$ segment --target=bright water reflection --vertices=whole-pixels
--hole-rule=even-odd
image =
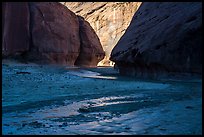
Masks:
[[[66,73],[73,75],[79,76],[82,77],[93,78],[104,79],[108,79],[113,80],[118,78],[115,76],[102,76],[100,73],[86,70],[82,70],[81,68],[81,70],[77,69],[75,70],[70,70]]]

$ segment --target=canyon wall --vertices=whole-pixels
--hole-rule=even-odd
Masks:
[[[103,65],[101,66],[108,65],[112,65],[112,63],[109,59],[111,51],[116,44],[127,28],[132,18],[132,17],[139,7],[141,3],[142,2],[60,2],[69,8],[70,10],[83,17],[87,20],[95,31],[99,38],[106,55],[104,59],[97,65]]]
[[[30,37],[29,26],[29,20],[30,16],[29,12],[29,8],[27,4],[28,3],[18,2],[12,2],[10,3],[2,3],[2,54],[6,56],[7,55],[25,51],[29,49],[29,41]]]
[[[104,53],[103,49],[101,45],[100,46],[96,46],[100,41],[98,37],[93,29],[87,21],[85,21],[83,17],[78,16],[79,22],[79,31],[81,43],[80,51],[79,56],[76,61],[75,63],[76,65],[85,66],[96,66],[100,60],[101,61],[103,59],[105,54]]]
[[[20,58],[27,61],[31,61],[39,63],[47,63],[68,65],[89,66],[95,66],[103,59],[105,54],[100,43],[99,39],[96,34],[87,21],[83,20],[65,6],[57,2],[23,2],[19,3],[15,2],[5,2],[2,7],[3,11],[2,13],[3,17],[2,26],[3,31],[2,32],[2,52],[4,57]],[[86,39],[91,37],[92,41]],[[89,53],[88,57],[85,53]]]
[[[160,76],[169,72],[178,72],[197,73],[202,74],[202,2],[143,2],[139,9],[135,14],[130,24],[125,33],[121,38],[112,51],[110,59],[115,62],[121,74],[141,77],[152,76],[150,77]]]

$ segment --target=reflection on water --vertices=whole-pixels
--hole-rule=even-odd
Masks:
[[[78,69],[71,69],[73,70],[69,70],[67,73],[69,74],[78,76],[83,77],[91,78],[106,79],[110,79],[113,80],[118,78],[114,76],[102,76],[101,73],[91,71]]]
[[[137,101],[131,100],[133,101],[128,100],[131,98],[132,99],[138,98],[143,96],[145,95],[139,94],[136,96],[137,95],[127,96],[114,96],[98,98],[97,99],[85,100],[77,102],[73,102],[69,104],[62,106],[55,107],[51,108],[47,108],[39,110],[32,114],[32,117],[36,117],[44,119],[51,118],[67,117],[75,115],[79,115],[80,113],[77,111],[79,110],[92,108],[96,107],[112,105],[117,104],[129,103],[133,103]],[[65,102],[67,101],[66,99]]]

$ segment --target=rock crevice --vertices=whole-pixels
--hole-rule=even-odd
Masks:
[[[130,22],[132,17],[139,7],[141,3],[142,2],[61,2],[67,7],[78,15],[79,15],[85,18],[84,19],[88,21],[100,39],[103,49],[105,52],[105,58],[97,65],[106,66],[112,65],[112,63],[109,59],[111,51],[116,44],[120,38],[124,33]]]

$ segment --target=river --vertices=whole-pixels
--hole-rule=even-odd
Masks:
[[[172,79],[152,80],[131,78],[120,76],[117,71],[110,67],[92,68],[62,67],[56,66],[29,64],[25,64],[13,62],[2,62],[2,131],[3,135],[14,134],[21,135],[25,135],[29,134],[34,135],[39,134],[46,135],[61,134],[76,135],[91,134],[96,135],[101,134],[110,135],[114,134],[127,135],[142,134],[146,135],[171,134],[177,135],[186,134],[202,134],[202,79],[198,77],[190,77],[183,79]]]

